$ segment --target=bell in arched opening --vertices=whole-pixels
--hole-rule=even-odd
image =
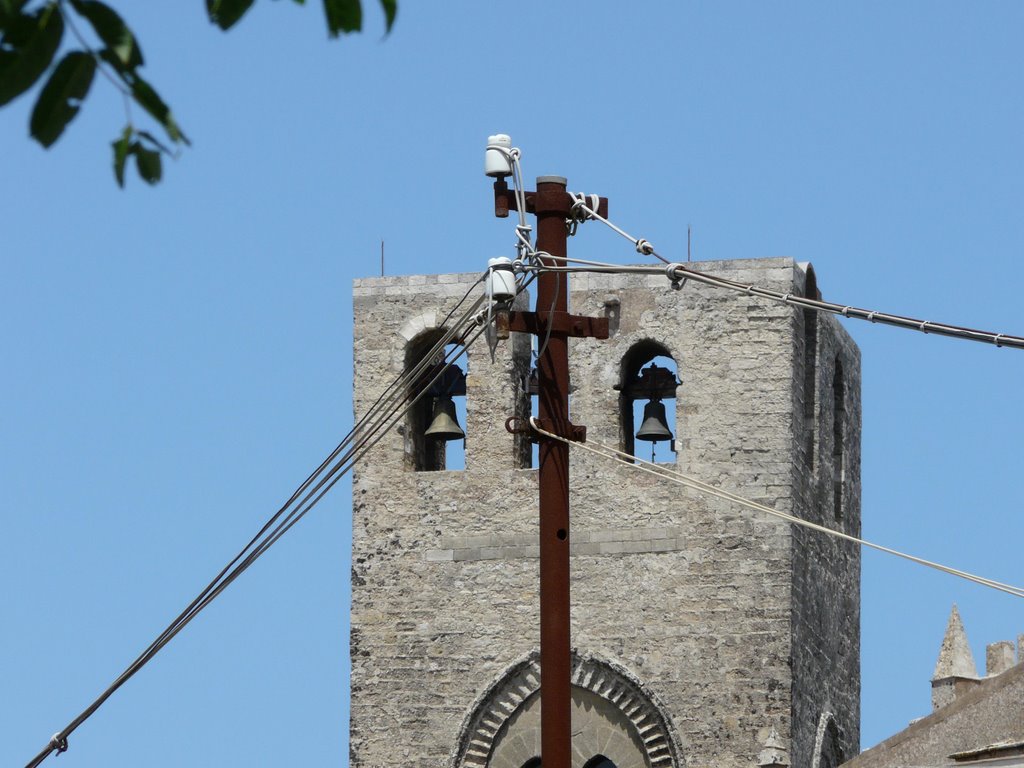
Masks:
[[[653,399],[644,406],[644,419],[636,435],[636,439],[653,443],[673,440],[673,435],[667,424],[665,404],[659,399]]]
[[[447,441],[465,439],[465,433],[458,423],[455,403],[450,395],[442,395],[435,400],[432,423],[423,434],[427,437]]]

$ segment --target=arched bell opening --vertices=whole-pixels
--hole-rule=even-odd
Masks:
[[[415,471],[459,470],[465,468],[465,432],[462,425],[466,423],[466,375],[468,367],[466,355],[458,356],[463,347],[453,343],[446,345],[443,351],[433,351],[443,334],[442,328],[417,337],[408,347],[405,360],[406,370],[412,370],[428,356],[433,357],[410,385],[410,399],[425,389],[424,393],[412,406],[407,415],[406,452]]]
[[[522,391],[528,399],[529,411],[529,416],[533,418],[539,418],[540,414],[539,381],[539,373],[535,363],[529,368],[528,374],[524,375],[522,381]],[[539,468],[539,447],[537,442],[532,442],[529,453],[525,455],[528,461],[522,465],[526,468]],[[569,386],[569,409],[571,415],[573,406],[573,396],[577,389],[570,379]],[[533,337],[532,361],[536,363],[539,353],[537,346],[537,338]]]
[[[528,397],[529,411],[529,417],[534,418],[539,418],[539,396],[538,371],[536,367],[531,367],[528,375],[524,377],[523,387],[525,392]],[[526,468],[539,468],[539,444],[535,441],[531,441],[527,458]]]
[[[679,385],[676,362],[664,345],[652,340],[645,340],[633,346],[624,357],[621,365],[619,391],[621,444],[623,452],[642,459],[660,462],[675,462],[677,449],[676,422],[676,392]]]

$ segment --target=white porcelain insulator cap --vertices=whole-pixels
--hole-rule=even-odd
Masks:
[[[516,282],[511,259],[504,257],[490,258],[488,262],[487,288],[488,292],[495,301],[502,302],[510,301],[516,294]]]
[[[488,137],[488,144],[485,156],[485,174],[490,177],[501,178],[512,174],[512,162],[506,151],[512,148],[510,135],[505,134],[497,134]]]

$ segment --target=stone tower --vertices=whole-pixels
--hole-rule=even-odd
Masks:
[[[859,747],[859,551],[856,546],[696,493],[640,471],[630,462],[573,450],[570,482],[574,669],[574,762],[575,768],[792,765],[798,768],[829,768],[856,754]],[[351,765],[365,768],[420,766],[516,768],[539,765],[537,481],[528,443],[505,432],[506,417],[529,412],[530,339],[513,334],[492,356],[482,340],[469,349],[465,381],[465,468],[446,469],[444,450],[422,436],[431,412],[417,409],[358,464],[353,482]],[[570,347],[573,422],[587,426],[588,440],[632,451],[638,383],[651,359],[674,363],[674,432],[678,471],[776,508],[859,536],[860,371],[858,350],[834,318],[690,282],[674,292],[660,276],[591,274],[571,277],[572,312],[610,317],[609,340],[577,339]],[[360,279],[354,285],[355,413],[364,414],[381,390],[438,337],[445,315],[478,278],[476,273]],[[696,263],[693,268],[796,295],[818,295],[813,270],[786,258]]]

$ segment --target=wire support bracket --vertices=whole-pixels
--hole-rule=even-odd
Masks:
[[[577,215],[583,215],[587,218],[597,218],[591,215],[595,213],[603,219],[608,216],[608,198],[595,195],[584,195],[570,198],[574,201],[569,204],[569,220],[574,220]],[[510,211],[519,211],[520,204],[514,189],[510,189],[504,178],[495,180],[494,185],[495,216],[499,218],[507,218]],[[533,191],[523,191],[523,198],[525,209],[522,213],[536,213],[537,193]],[[585,198],[580,201],[579,197]]]
[[[524,435],[530,438],[532,442],[538,442],[546,437],[550,439],[578,443],[586,443],[587,426],[576,425],[566,420],[562,425],[550,419],[543,419],[532,417],[528,419],[513,416],[506,419],[505,426],[506,430],[512,434]]]
[[[587,195],[580,193],[568,192],[574,201],[570,209],[566,224],[568,236],[572,237],[576,235],[580,223],[595,219],[593,211],[600,208],[601,198],[595,194]]]
[[[685,270],[682,264],[675,262],[671,262],[665,266],[665,273],[670,282],[670,285],[673,290],[681,290],[685,285],[688,279],[685,275]]]

